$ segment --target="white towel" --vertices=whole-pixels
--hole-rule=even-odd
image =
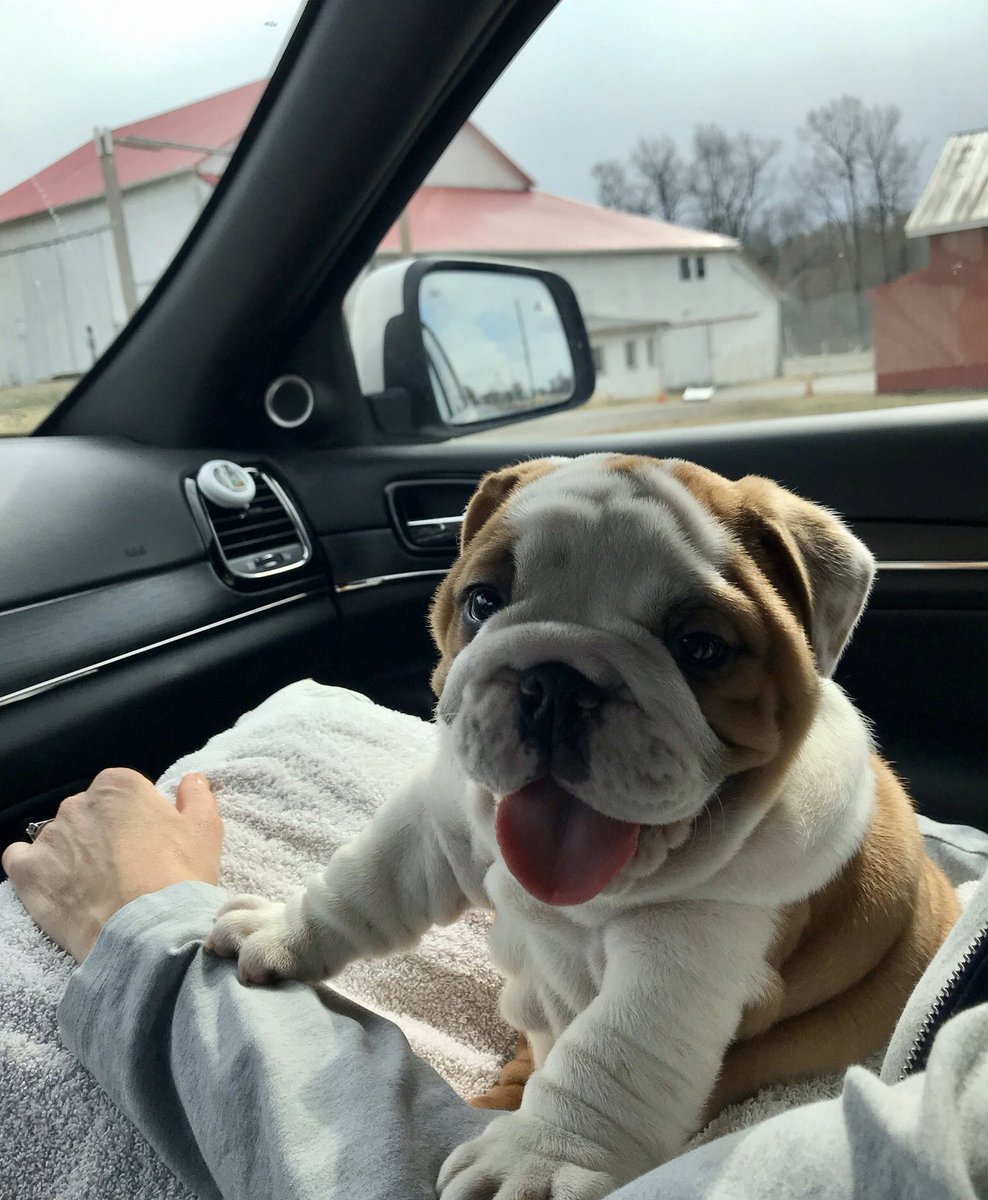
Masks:
[[[432,747],[434,728],[414,718],[381,708],[356,693],[303,681],[282,690],[164,773],[159,786],[170,797],[183,774],[196,769],[212,780],[226,827],[222,884],[233,891],[252,891],[278,899],[301,886],[406,778],[415,759]],[[54,1014],[72,963],[35,928],[6,883],[0,886],[0,939],[6,964],[0,984],[0,1200],[82,1197],[128,1200],[138,1197],[187,1198],[190,1194],[158,1161],[153,1151],[59,1042]],[[414,1048],[465,1097],[487,1089],[513,1045],[514,1036],[496,1014],[500,980],[487,958],[487,915],[469,914],[453,926],[431,931],[414,953],[354,965],[334,982],[341,992],[399,1023]],[[840,1075],[767,1091],[724,1112],[696,1141],[710,1139],[795,1105],[838,1093]]]

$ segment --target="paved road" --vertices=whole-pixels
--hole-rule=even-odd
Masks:
[[[712,402],[746,399],[797,398],[805,396],[806,380],[796,378],[781,378],[758,383],[725,387],[716,391]],[[875,374],[871,371],[857,372],[817,377],[813,379],[812,387],[815,394],[824,395],[844,394],[855,395],[875,394]]]
[[[742,407],[741,416],[764,415],[750,413],[750,401],[797,401],[805,396],[806,381],[794,378],[780,378],[761,383],[719,388],[710,401],[685,404],[677,399],[578,408],[474,436],[488,440],[591,436],[595,434],[616,434],[638,430],[654,422],[656,427],[687,424],[685,417],[693,410],[702,422],[700,413],[709,407],[739,403]],[[814,379],[813,388],[816,395],[871,395],[876,391],[873,372],[855,372]],[[786,404],[787,411],[793,412],[794,408]]]

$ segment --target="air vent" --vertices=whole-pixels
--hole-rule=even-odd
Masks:
[[[238,579],[260,580],[300,568],[311,558],[311,545],[296,511],[285,493],[275,481],[254,468],[247,468],[254,480],[256,493],[248,508],[242,509],[222,507],[204,496],[196,489],[197,497],[208,519],[216,551],[226,569]]]

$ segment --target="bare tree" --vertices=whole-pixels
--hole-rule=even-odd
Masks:
[[[866,107],[859,98],[845,95],[809,113],[799,135],[810,155],[795,171],[795,179],[802,196],[822,215],[839,260],[845,265],[847,277],[856,299],[859,326],[863,331],[868,326],[861,296],[866,284],[890,280],[895,272],[893,240],[898,238],[899,267],[904,267],[904,240],[901,228],[902,215],[915,177],[920,147],[902,136],[900,110],[894,105]]]
[[[823,256],[820,233],[804,200],[797,194],[772,207],[760,223],[753,244],[757,261],[771,274],[778,284],[805,299],[804,291],[813,273],[820,266]]]
[[[922,143],[906,141],[900,133],[901,112],[896,105],[876,105],[866,112],[862,132],[863,155],[870,177],[872,209],[879,236],[884,282],[890,282],[892,275],[889,236],[893,222],[900,216],[905,206],[908,192],[914,181]]]
[[[592,168],[600,204],[625,211],[659,216],[670,221],[689,219],[712,231],[724,233],[744,241],[755,234],[755,221],[772,178],[768,167],[780,150],[780,142],[756,139],[744,133],[731,137],[715,125],[697,127],[693,139],[693,161],[687,166],[681,158],[671,137],[640,138],[630,160],[630,169],[614,159],[598,163]]]
[[[626,168],[617,161],[610,160],[596,163],[591,170],[596,184],[598,201],[603,206],[628,212],[646,215],[650,214],[650,202],[642,183],[629,180]]]
[[[810,151],[810,164],[800,170],[797,177],[802,188],[819,207],[838,240],[848,267],[850,282],[860,310],[860,298],[863,286],[862,230],[867,172],[864,132],[867,118],[864,106],[858,98],[845,95],[808,114],[799,135]]]
[[[688,189],[687,171],[671,137],[664,136],[657,138],[640,138],[632,157],[632,163],[644,185],[643,199],[650,214],[659,216],[668,221],[677,221]]]
[[[755,218],[763,204],[772,180],[770,165],[782,146],[779,141],[757,139],[746,133],[730,136],[716,124],[696,127],[693,138],[693,159],[689,174],[689,190],[704,228],[747,241],[753,231]]]

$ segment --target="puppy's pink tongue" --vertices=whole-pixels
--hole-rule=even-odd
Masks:
[[[587,901],[604,889],[636,852],[640,825],[612,819],[592,809],[547,777],[502,797],[496,815],[496,837],[509,870],[531,894],[545,903],[570,906]]]

